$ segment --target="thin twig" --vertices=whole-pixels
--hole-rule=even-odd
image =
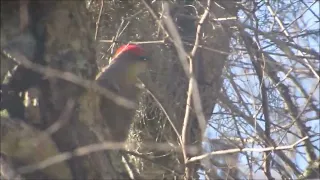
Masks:
[[[275,17],[276,20],[278,24],[281,28],[282,31],[288,39],[289,40],[293,43],[295,47],[299,47],[291,37],[289,33],[285,28],[282,22],[276,13],[275,13],[270,5],[269,0],[265,0],[266,6],[269,11],[273,17]],[[305,58],[303,58],[303,59],[306,64],[306,65],[311,71],[320,82],[320,78],[317,71],[312,67],[309,61]],[[302,50],[297,48],[300,55],[303,55]],[[316,55],[320,54],[316,52],[315,52]],[[309,50],[308,50],[306,51],[313,52]]]
[[[151,95],[151,96],[161,109],[167,118],[169,122],[177,136],[182,146],[182,143],[183,145],[181,137],[176,127],[173,122],[173,120],[169,115],[167,111],[163,105],[162,105],[158,99],[154,94],[155,93],[152,93],[150,89],[149,89],[144,85],[146,90],[149,95]],[[145,84],[141,81],[140,79],[141,83]]]
[[[130,44],[162,44],[166,42],[163,40],[151,40],[149,41],[130,41]],[[124,41],[114,40],[99,40],[99,42],[108,43],[113,43],[115,42],[120,43],[124,43]]]
[[[75,106],[75,101],[72,99],[68,99],[68,100],[66,103],[64,110],[61,114],[57,121],[52,124],[52,125],[42,132],[39,136],[32,139],[34,142],[35,143],[41,143],[42,140],[46,140],[48,136],[50,136],[56,132],[62,127],[69,121]]]
[[[191,103],[193,99],[193,102],[201,133],[201,140],[205,139],[204,138],[204,134],[206,126],[206,122],[205,117],[203,113],[198,86],[194,74],[193,63],[193,59],[196,53],[199,44],[201,28],[204,21],[207,17],[209,13],[207,7],[205,11],[200,20],[197,29],[197,35],[194,46],[191,53],[191,56],[188,55],[184,49],[183,43],[180,36],[178,31],[170,15],[169,10],[169,4],[164,2],[164,13],[163,20],[167,28],[170,33],[168,33],[172,39],[178,53],[179,59],[186,74],[189,79],[189,85],[187,93],[186,107],[185,114],[183,122],[181,138],[183,143],[183,147],[187,145],[189,137],[187,137],[187,132],[189,132],[188,125],[189,119],[190,117]],[[182,148],[185,163],[188,159],[185,148]],[[190,179],[190,170],[186,166],[186,179]],[[208,0],[208,7],[210,6],[210,0]],[[189,66],[188,63],[188,58],[189,60]]]
[[[95,37],[94,35],[95,40],[97,40],[97,36],[99,27],[100,21],[101,16],[104,4],[104,0],[101,0],[101,4],[99,13],[98,18],[96,22],[96,26]]]
[[[182,174],[183,176],[183,172],[180,171],[175,169],[174,167],[169,167],[169,165],[165,166],[164,165],[160,163],[155,160],[151,159],[145,155],[137,153],[138,152],[127,151],[123,151],[123,152],[131,155],[142,159],[150,162],[160,167],[160,168],[165,170],[173,174],[181,176]]]
[[[241,149],[239,148],[224,150],[215,151],[198,156],[190,158],[187,163],[197,161],[205,158],[210,156],[217,155],[223,155],[232,153],[247,152],[261,152],[272,151],[285,150],[292,149],[299,144],[305,140],[309,138],[309,136],[307,136],[290,145],[284,146],[273,147],[259,148],[245,148]]]
[[[193,94],[193,99],[194,107],[197,117],[201,132],[201,140],[204,140],[204,134],[206,127],[206,120],[204,115],[201,101],[200,94],[197,81],[194,79],[192,82],[193,89],[192,96]],[[211,0],[208,0],[207,3],[207,7],[202,15],[197,27],[197,30],[195,42],[193,48],[191,52],[191,58],[189,58],[190,64],[190,65],[193,64],[195,60],[196,59],[194,59],[199,46],[201,34],[201,29],[204,22],[207,18],[209,14],[209,9],[211,4]],[[190,70],[190,74],[194,74],[193,71],[193,69],[191,69],[192,66],[190,66]],[[190,80],[191,82],[191,77]]]
[[[267,90],[265,83],[264,78],[265,71],[263,71],[266,67],[266,63],[265,58],[262,53],[256,52],[255,51],[255,54],[253,49],[247,41],[245,41],[245,45],[248,51],[249,56],[252,62],[254,68],[257,74],[260,85],[260,89],[262,98],[262,109],[265,121],[264,126],[264,130],[265,128],[264,134],[267,140],[272,139],[271,137],[270,128],[271,120],[270,122],[269,108]],[[265,174],[268,179],[275,179],[272,177],[271,170],[271,152],[267,151],[264,154],[264,159],[263,170]],[[256,41],[255,43],[255,47],[257,50],[261,50],[261,47],[257,33],[254,33]],[[266,147],[271,145],[271,143],[266,141],[265,145]],[[259,61],[256,59],[261,59],[264,61]]]
[[[243,118],[246,122],[256,129],[258,135],[260,139],[261,139],[265,142],[269,142],[270,143],[274,146],[276,146],[276,143],[271,139],[266,139],[264,132],[262,128],[259,124],[255,124],[255,122],[254,118],[247,115],[243,112],[235,105],[232,102],[227,96],[224,91],[224,94],[220,94],[220,96],[218,96],[219,104],[223,107],[228,108],[239,116]],[[276,154],[293,170],[296,175],[300,174],[300,172],[296,166],[292,161],[290,158],[288,158],[286,154],[285,154],[281,151],[276,151]]]
[[[135,166],[133,165],[132,164],[130,161],[128,154],[123,153],[125,152],[120,151],[119,153],[120,153],[122,157],[122,161],[128,174],[131,179],[139,179],[139,177],[140,177],[138,172]]]

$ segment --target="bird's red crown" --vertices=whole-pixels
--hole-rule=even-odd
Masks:
[[[125,44],[127,45],[123,45],[118,48],[115,54],[115,56],[117,56],[122,53],[124,52],[128,52],[128,51],[138,56],[143,56],[145,55],[145,51],[138,45],[132,44]]]

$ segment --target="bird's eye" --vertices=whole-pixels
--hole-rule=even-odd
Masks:
[[[143,56],[142,57],[141,55],[140,60],[145,61],[149,60],[148,59],[147,57]]]

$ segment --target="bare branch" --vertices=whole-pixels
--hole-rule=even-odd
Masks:
[[[85,88],[93,90],[113,101],[117,104],[124,107],[131,109],[135,107],[137,105],[136,104],[129,100],[120,96],[105,88],[101,87],[96,83],[92,81],[83,79],[69,72],[64,72],[37,64],[33,63],[20,53],[18,52],[8,52],[5,50],[1,51],[9,58],[24,66],[25,67],[42,74],[48,77],[52,77],[62,79],[68,81]]]
[[[91,144],[86,146],[80,147],[71,152],[66,152],[58,154],[60,155],[53,156],[38,163],[31,165],[24,166],[22,167],[17,170],[19,173],[23,174],[27,173],[46,168],[53,165],[70,159],[76,156],[82,156],[87,155],[91,153],[96,152],[107,150],[116,150],[121,149],[125,150],[126,148],[133,149],[140,146],[141,145],[133,143],[117,142],[103,142],[101,143]],[[165,143],[144,143],[143,147],[150,150],[167,151],[172,151],[181,152],[181,147],[182,146]],[[188,146],[187,149],[188,153],[192,154],[196,154],[199,151],[197,146]]]
[[[232,153],[245,152],[263,152],[270,151],[285,150],[292,149],[300,143],[309,138],[310,137],[305,137],[301,139],[293,144],[286,146],[271,147],[263,148],[247,148],[239,149],[241,148],[225,150],[217,151],[212,151],[214,152],[204,154],[199,156],[193,157],[188,160],[188,163],[191,162],[197,161],[210,156],[217,155],[228,154]]]

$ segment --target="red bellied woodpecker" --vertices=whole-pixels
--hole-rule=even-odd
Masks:
[[[137,102],[138,95],[140,94],[140,89],[136,86],[137,80],[137,76],[142,73],[146,71],[148,62],[145,51],[138,45],[129,44],[121,46],[116,52],[115,55],[109,65],[103,68],[102,72],[97,75],[96,80],[99,85],[104,87],[114,92],[119,95],[128,99],[134,102]],[[118,105],[109,99],[105,98],[102,98],[99,105],[101,116],[106,124],[112,141],[125,141],[129,132],[129,129],[132,122],[135,111],[134,109],[128,109],[124,107]]]

